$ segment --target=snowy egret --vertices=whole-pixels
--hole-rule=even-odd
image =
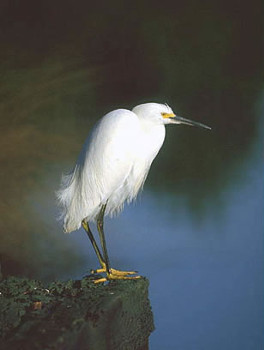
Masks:
[[[177,116],[168,105],[153,103],[145,103],[137,106],[131,111],[124,109],[117,109],[107,114],[97,122],[87,139],[80,154],[76,165],[70,174],[63,176],[60,190],[57,194],[62,210],[62,217],[64,221],[64,231],[69,233],[83,226],[92,244],[99,261],[101,268],[92,272],[106,273],[106,277],[96,280],[100,282],[115,279],[130,279],[137,278],[141,276],[131,276],[137,273],[133,271],[121,271],[110,268],[109,260],[106,245],[103,223],[104,215],[112,215],[121,212],[125,202],[131,202],[137,195],[145,181],[151,165],[162,145],[165,137],[165,124],[184,124],[209,129],[206,125]],[[96,221],[102,249],[102,254],[98,246],[88,223]]]

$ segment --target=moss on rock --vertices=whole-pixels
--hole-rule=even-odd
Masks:
[[[148,296],[148,280],[144,278],[135,280],[126,280],[112,281],[106,285],[93,283],[94,277],[89,276],[80,280],[61,282],[62,281],[53,282],[46,287],[40,281],[11,277],[0,282],[0,334],[2,339],[0,343],[0,349],[56,349],[60,350],[81,349],[142,349],[147,348],[148,338],[154,327],[152,314]]]

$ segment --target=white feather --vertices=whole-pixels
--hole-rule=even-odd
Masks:
[[[143,185],[152,162],[162,145],[165,137],[165,129],[164,124],[169,122],[161,117],[161,112],[173,113],[169,106],[152,103],[136,106],[132,111],[121,109],[108,113],[94,126],[83,147],[74,170],[68,175],[62,176],[61,189],[56,193],[62,210],[61,216],[63,219],[65,232],[70,232],[79,228],[83,219],[90,221],[96,220],[102,205],[107,203],[105,215],[114,215],[121,211],[125,202],[131,202],[137,195]]]

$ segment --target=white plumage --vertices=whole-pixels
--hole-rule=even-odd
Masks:
[[[176,117],[169,106],[155,103],[147,103],[135,107],[132,111],[119,109],[106,114],[93,128],[84,145],[74,169],[69,175],[63,176],[61,187],[57,194],[61,206],[65,232],[70,232],[79,229],[84,218],[87,222],[96,220],[102,206],[107,203],[105,213],[107,215],[112,215],[117,213],[122,209],[125,202],[131,202],[137,195],[143,185],[151,165],[162,145],[165,137],[165,124],[186,124],[207,127],[202,124],[196,123],[180,117]]]

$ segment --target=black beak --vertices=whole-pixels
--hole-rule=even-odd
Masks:
[[[201,128],[205,128],[206,129],[211,130],[211,127],[208,126],[204,124],[187,119],[179,116],[174,115],[176,116],[169,119],[175,124],[183,124],[197,127]]]

